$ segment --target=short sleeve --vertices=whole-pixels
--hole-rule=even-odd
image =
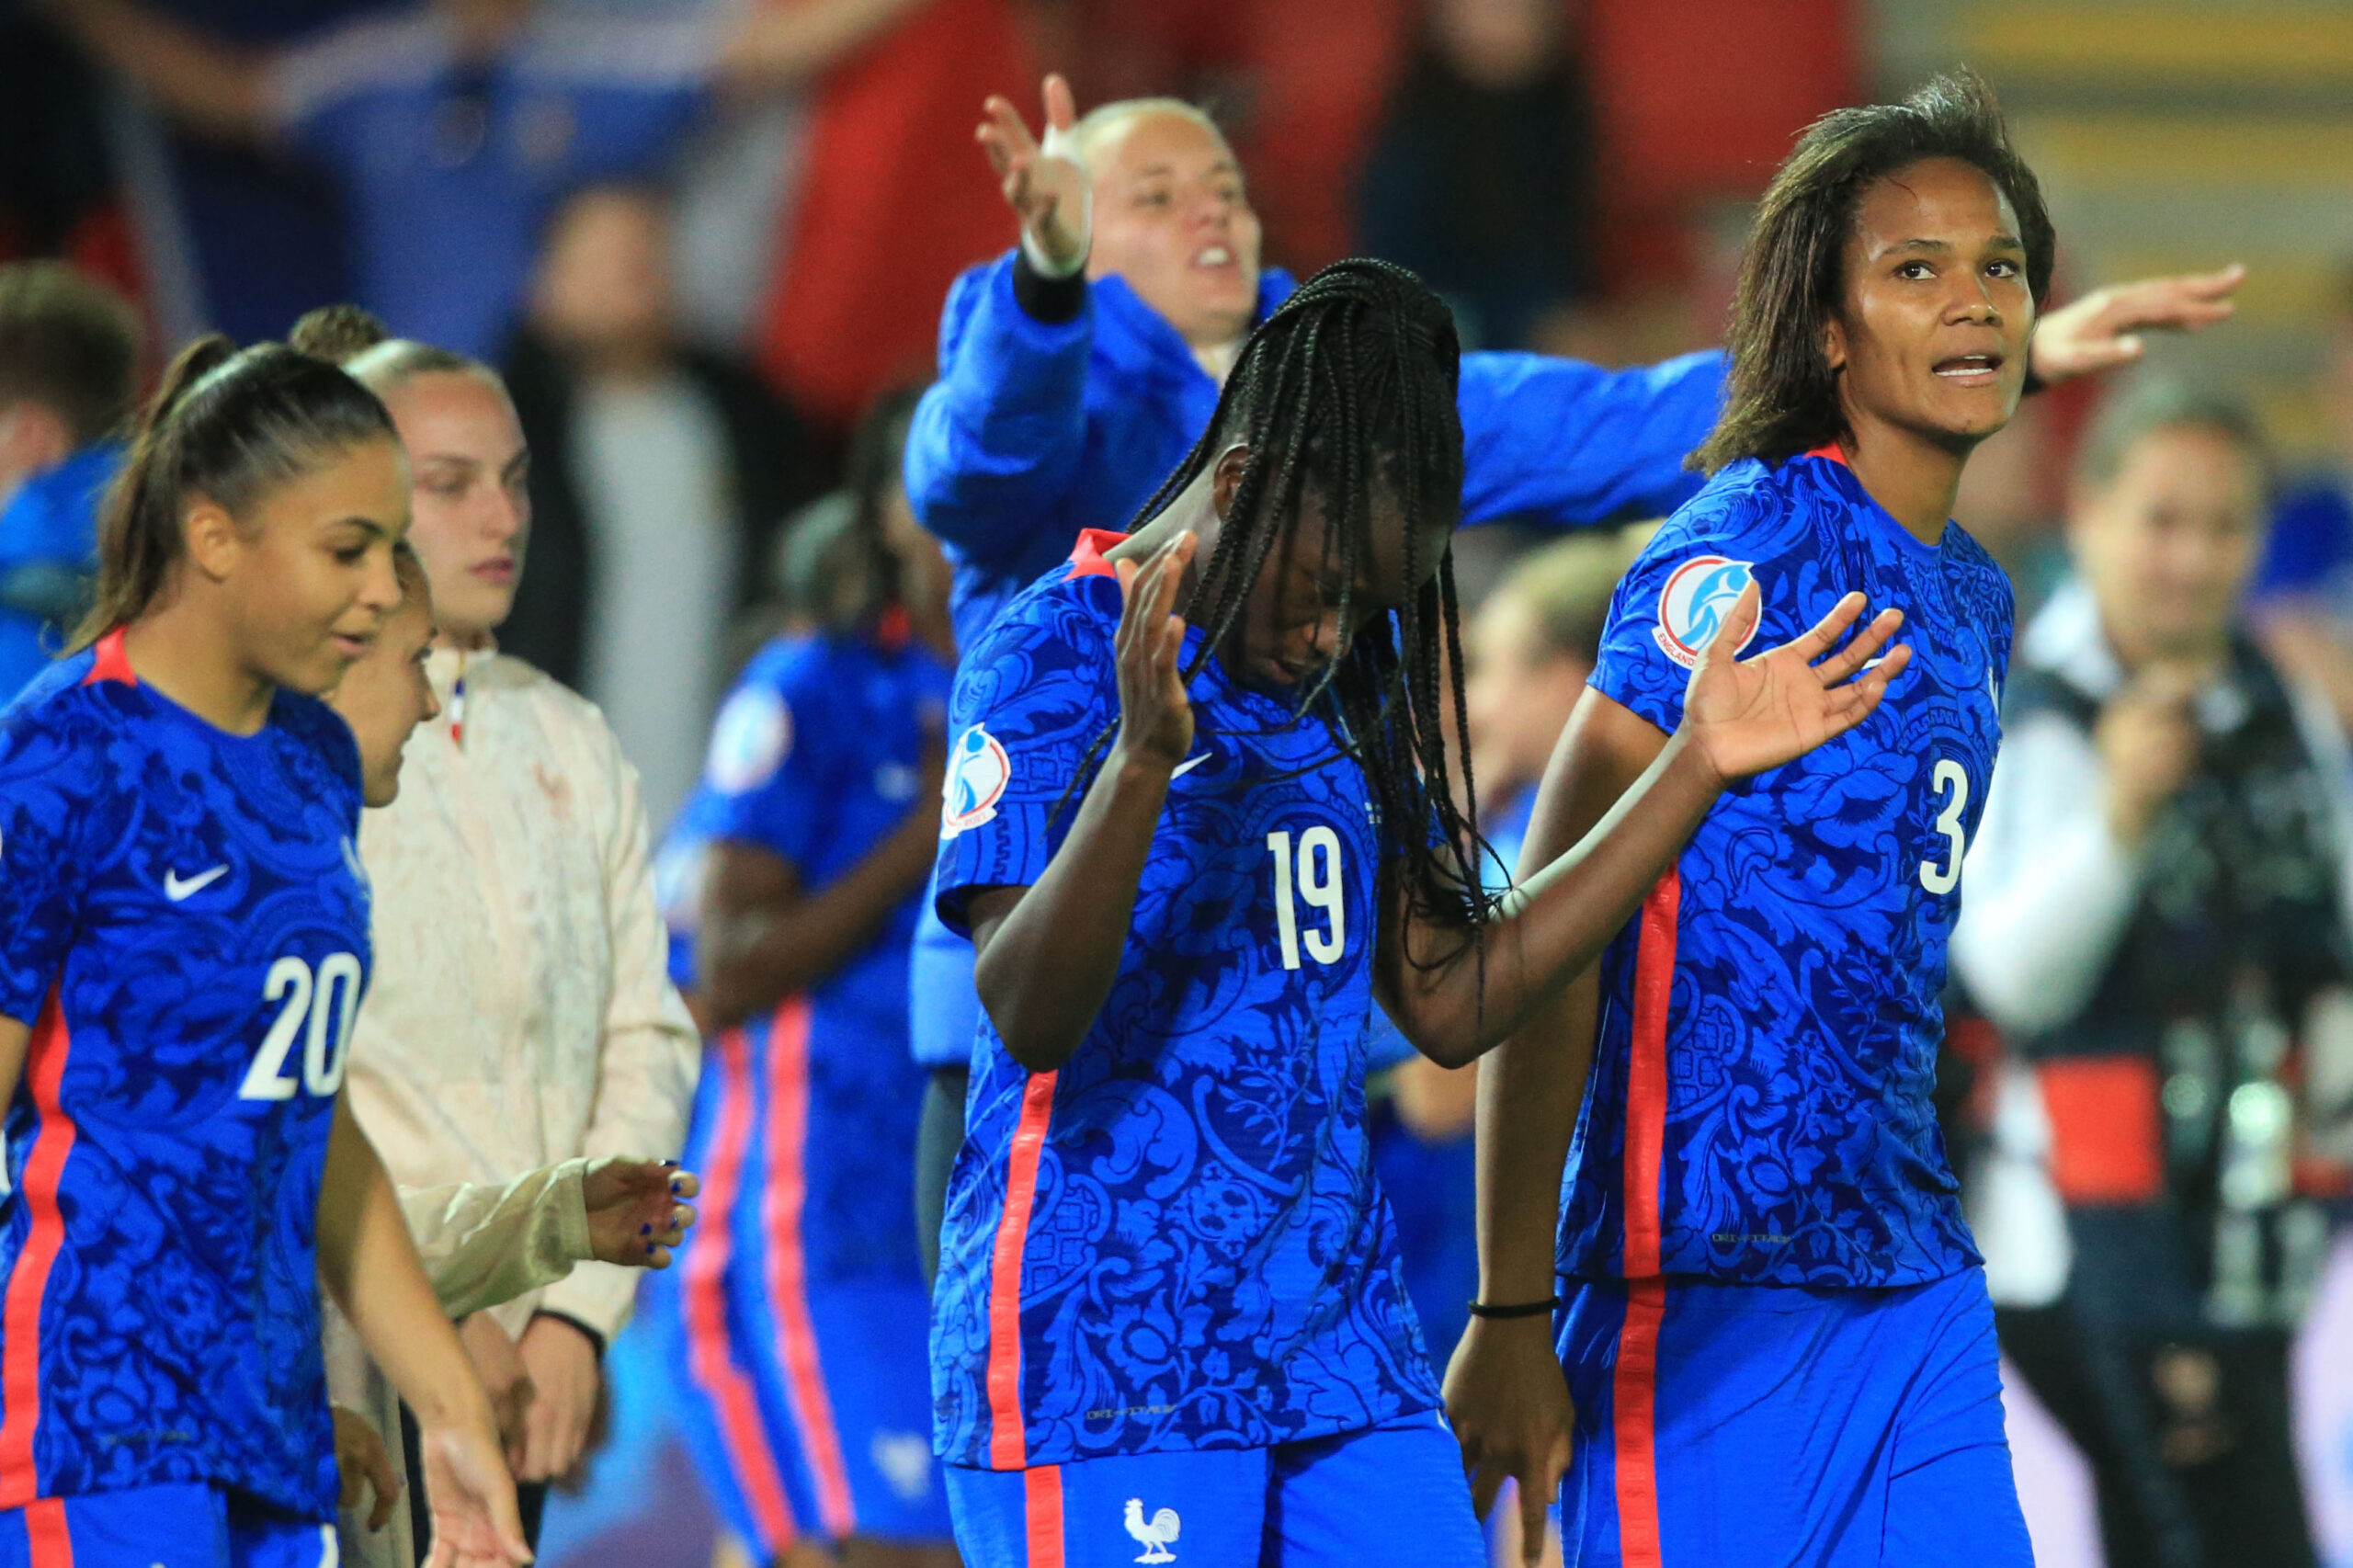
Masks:
[[[1725,529],[1716,516],[1679,516],[1661,528],[1621,580],[1613,597],[1589,686],[1670,733],[1680,724],[1688,680],[1698,659],[1753,579],[1762,589],[1762,615],[1741,651],[1749,654],[1787,642],[1819,618],[1805,614],[1810,597],[1818,596],[1821,574],[1773,535],[1772,528]]]
[[[415,62],[432,55],[431,34],[415,18],[366,18],[328,29],[276,53],[267,63],[265,89],[266,112],[277,135],[288,144],[333,165],[349,165],[357,153],[365,103],[387,93],[419,92]]]
[[[712,82],[725,37],[722,26],[707,15],[670,20],[642,20],[626,17],[574,17],[548,28],[546,45],[535,60],[535,76],[563,91],[572,105],[567,174],[575,181],[626,179],[656,174],[712,104]]]
[[[48,727],[18,721],[0,727],[0,1013],[30,1027],[59,974],[81,920],[86,858],[80,851],[77,830],[90,818],[89,784],[94,776],[94,759],[80,756]]]
[[[974,888],[1034,884],[1039,880],[1070,827],[1118,718],[1113,635],[1118,611],[1118,588],[1111,578],[1075,578],[1017,600],[963,659],[949,708],[949,745],[936,891],[938,915],[951,929],[969,934],[964,901]]]
[[[813,705],[796,678],[765,678],[756,673],[741,684],[724,703],[715,722],[705,770],[705,783],[712,797],[711,837],[756,844],[800,869],[808,866],[830,815],[820,756],[805,723]]]

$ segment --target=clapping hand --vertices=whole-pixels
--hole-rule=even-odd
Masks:
[[[1158,550],[1142,565],[1124,560],[1114,566],[1124,601],[1115,642],[1121,716],[1118,744],[1126,756],[1172,769],[1185,759],[1193,743],[1195,722],[1179,662],[1186,626],[1171,608],[1198,546],[1199,536],[1188,530]]]
[[[1062,275],[1074,271],[1086,260],[1090,242],[1087,177],[1075,161],[1057,143],[1056,133],[1068,131],[1075,122],[1074,102],[1067,82],[1058,74],[1049,74],[1043,84],[1043,108],[1047,136],[1041,145],[1010,100],[994,94],[983,102],[985,118],[974,133],[999,177],[1005,200],[1015,211],[1035,252]]]

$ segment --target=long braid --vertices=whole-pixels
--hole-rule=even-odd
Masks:
[[[1433,519],[1450,524],[1459,510],[1463,464],[1458,408],[1459,344],[1447,309],[1410,271],[1363,258],[1334,264],[1307,279],[1245,342],[1203,437],[1138,512],[1135,527],[1158,515],[1236,441],[1249,451],[1216,545],[1200,566],[1187,619],[1203,633],[1185,673],[1188,683],[1236,631],[1250,594],[1271,561],[1287,563],[1295,549],[1302,497],[1311,486],[1326,509],[1326,545],[1340,570],[1339,625],[1357,626],[1356,585],[1375,559],[1375,496],[1391,500],[1404,529],[1409,590],[1403,607],[1357,629],[1299,692],[1297,712],[1324,723],[1341,750],[1358,758],[1374,799],[1385,856],[1398,869],[1415,924],[1461,932],[1473,942],[1490,906],[1476,875],[1484,853],[1472,797],[1457,600],[1449,548],[1430,562],[1422,541]],[[1097,737],[1065,792],[1065,801],[1083,792],[1117,725]]]

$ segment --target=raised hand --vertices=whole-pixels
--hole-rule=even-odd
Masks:
[[[1198,535],[1188,530],[1165,545],[1140,567],[1132,560],[1117,562],[1114,569],[1121,587],[1123,608],[1115,642],[1121,715],[1118,744],[1127,756],[1172,768],[1187,757],[1194,737],[1194,718],[1179,664],[1186,622],[1171,609],[1198,546]]]
[[[1048,74],[1042,88],[1046,140],[1041,146],[1010,99],[992,94],[984,102],[984,119],[974,133],[1000,179],[1003,195],[1018,218],[1033,248],[1058,274],[1066,275],[1084,264],[1091,240],[1088,185],[1083,170],[1058,141],[1057,132],[1067,132],[1075,122],[1074,102],[1068,84],[1060,74]]]
[[[2045,315],[2038,326],[2031,350],[2032,369],[2047,383],[2131,364],[2142,357],[2145,347],[2138,333],[2145,330],[2194,331],[2228,319],[2235,310],[2233,296],[2247,276],[2245,266],[2235,263],[2212,272],[2147,278],[2102,288]]]
[[[1786,763],[1860,723],[1877,707],[1890,681],[1910,662],[1909,645],[1897,645],[1872,663],[1902,624],[1902,611],[1886,609],[1834,654],[1831,650],[1864,611],[1863,595],[1849,593],[1812,630],[1788,643],[1744,662],[1735,657],[1761,615],[1761,591],[1752,579],[1698,662],[1687,688],[1683,729],[1720,778],[1730,782]]]
[[[592,1164],[582,1182],[593,1256],[601,1262],[660,1269],[669,1266],[672,1248],[680,1244],[685,1232],[694,1224],[697,1211],[688,1200],[699,1191],[696,1176],[662,1162],[613,1158]]]

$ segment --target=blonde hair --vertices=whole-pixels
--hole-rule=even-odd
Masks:
[[[1074,123],[1069,134],[1073,151],[1079,164],[1091,178],[1100,175],[1099,158],[1135,121],[1165,114],[1185,119],[1215,137],[1222,145],[1228,145],[1223,131],[1208,112],[1193,104],[1174,97],[1150,97],[1110,101],[1090,110]]]
[[[1529,608],[1541,646],[1529,651],[1531,663],[1548,657],[1574,657],[1590,664],[1597,659],[1601,637],[1615,590],[1650,533],[1649,529],[1631,529],[1613,534],[1586,534],[1551,543],[1519,559],[1494,590],[1494,597],[1516,597]]]

